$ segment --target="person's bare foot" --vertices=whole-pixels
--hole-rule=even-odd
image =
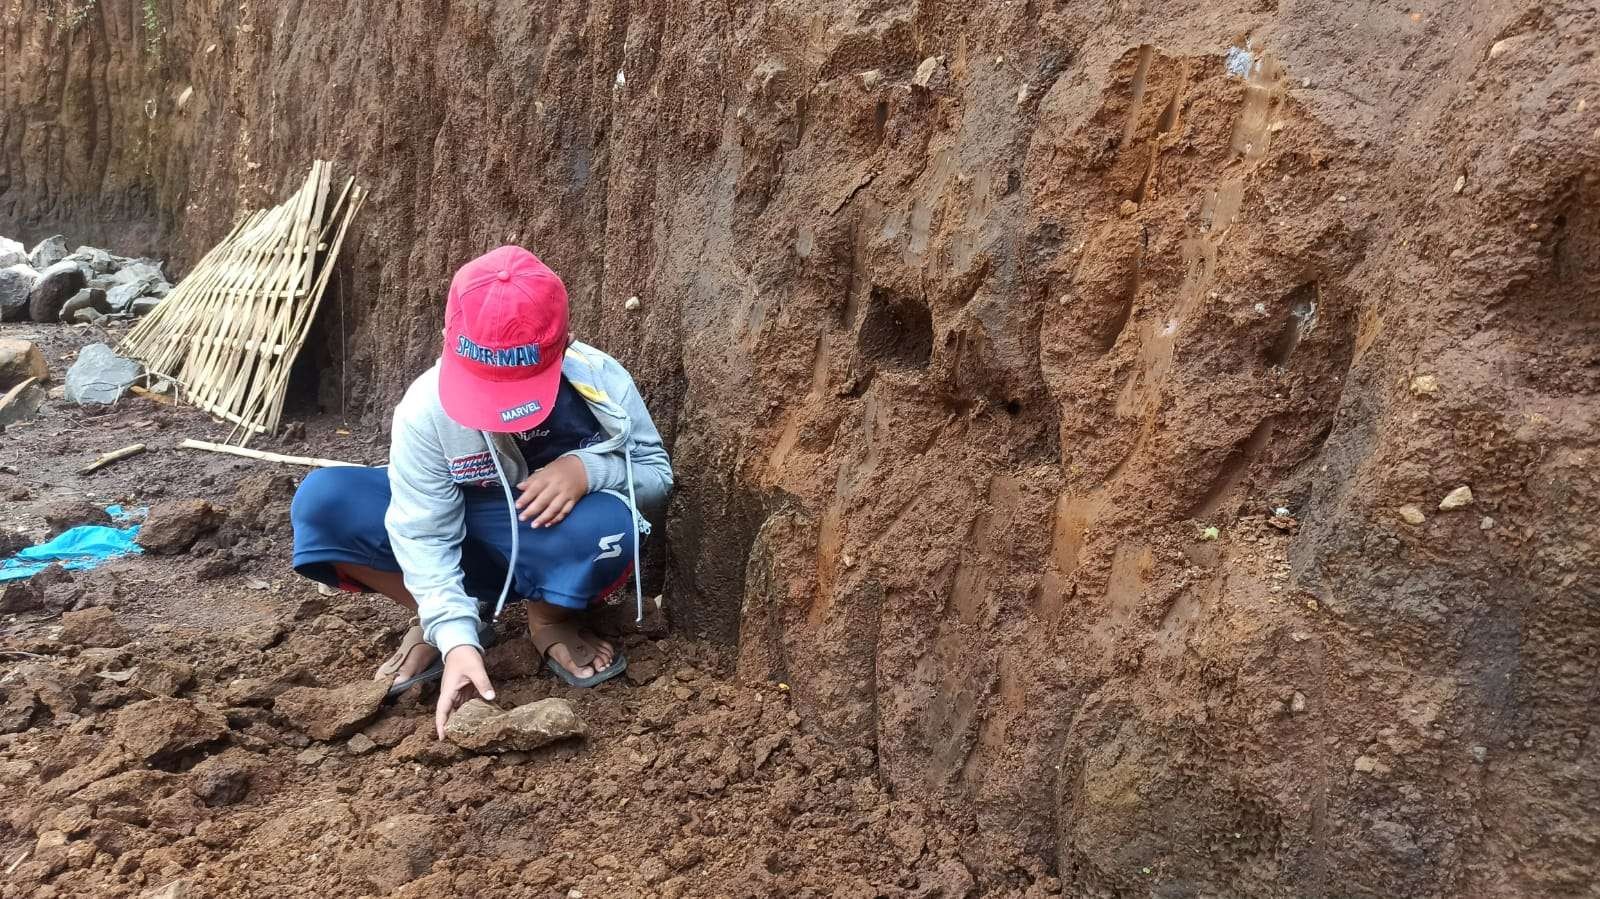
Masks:
[[[610,667],[616,656],[616,649],[609,641],[586,630],[585,636],[595,648],[595,658],[587,665],[575,665],[566,645],[558,643],[550,647],[549,656],[574,676],[581,679],[589,677]],[[543,627],[565,621],[574,616],[572,611],[544,602],[529,602],[527,606],[528,629],[531,636]]]

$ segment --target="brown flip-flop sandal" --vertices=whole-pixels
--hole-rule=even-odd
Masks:
[[[620,645],[610,666],[586,678],[579,678],[553,658],[549,650],[558,643],[566,646],[574,664],[581,667],[590,664],[597,655],[597,649],[572,622],[559,622],[542,626],[530,635],[535,647],[541,654],[546,664],[558,677],[571,686],[582,688],[592,687],[611,679],[626,671],[627,661]]]
[[[413,625],[406,632],[399,647],[376,671],[373,676],[373,680],[392,680],[397,674],[413,650],[426,642],[424,634],[420,625]]]
[[[398,649],[375,671],[374,680],[390,680],[392,683],[386,695],[386,701],[392,700],[414,686],[439,679],[443,672],[443,658],[436,659],[433,664],[411,677],[401,680],[396,680],[399,670],[412,651],[423,645],[427,645],[424,634],[420,625],[414,625],[406,632]]]

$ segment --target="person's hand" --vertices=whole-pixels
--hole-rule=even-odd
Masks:
[[[569,454],[559,458],[532,474],[517,485],[523,491],[516,502],[521,521],[530,521],[533,528],[550,526],[562,521],[588,490],[588,475],[580,459]]]
[[[439,740],[443,740],[448,718],[474,693],[491,702],[496,696],[486,672],[480,651],[472,645],[462,645],[454,648],[447,654],[440,689],[440,694],[436,708],[436,728]]]

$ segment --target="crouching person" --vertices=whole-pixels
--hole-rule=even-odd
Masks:
[[[417,613],[419,619],[375,676],[392,682],[391,697],[418,683],[442,678],[435,722],[441,737],[449,715],[473,692],[494,698],[482,657],[480,601],[497,616],[508,599],[526,600],[529,635],[550,669],[571,685],[590,687],[621,674],[627,664],[622,649],[587,627],[584,613],[626,582],[637,563],[640,534],[649,529],[645,514],[660,514],[673,481],[667,452],[631,377],[614,358],[570,338],[566,288],[555,274],[526,249],[506,245],[467,264],[452,279],[446,308],[443,353],[438,363],[414,381],[394,413],[389,466],[319,469],[305,478],[292,503],[295,569],[305,576],[349,591],[381,593]],[[642,615],[642,594],[635,578],[635,599]]]

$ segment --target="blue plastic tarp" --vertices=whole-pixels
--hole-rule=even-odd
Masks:
[[[97,525],[83,525],[65,531],[45,543],[24,549],[0,562],[0,583],[28,578],[54,563],[61,562],[68,570],[84,570],[93,568],[109,559],[124,555],[141,553],[140,547],[134,542],[139,530],[138,523],[122,528]],[[106,511],[119,521],[127,521],[137,517],[118,506],[110,506]]]

